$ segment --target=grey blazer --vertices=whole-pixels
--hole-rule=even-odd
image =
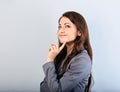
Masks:
[[[43,69],[45,74],[45,77],[43,81],[41,82],[40,87],[40,92],[86,92],[84,91],[85,89],[86,84],[87,86],[89,76],[90,76],[91,71],[91,67],[92,67],[90,58],[86,50],[83,50],[83,51],[74,57],[72,58],[67,67],[66,71],[62,77],[61,77],[58,81],[57,76],[54,64],[53,62],[49,62],[43,65]]]

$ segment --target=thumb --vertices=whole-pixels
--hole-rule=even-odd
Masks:
[[[65,41],[60,47],[59,50],[61,51],[64,47],[66,43]]]

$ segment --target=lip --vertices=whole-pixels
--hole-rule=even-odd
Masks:
[[[60,36],[60,37],[64,36],[68,36],[63,34],[58,36]]]

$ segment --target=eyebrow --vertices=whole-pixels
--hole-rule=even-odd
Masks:
[[[69,23],[64,23],[64,25],[68,25],[66,24],[72,25]],[[61,25],[60,22],[59,25]]]

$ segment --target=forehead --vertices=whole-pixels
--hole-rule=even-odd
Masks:
[[[73,24],[70,20],[70,19],[66,17],[62,17],[59,22],[59,24],[65,24],[66,23]]]

